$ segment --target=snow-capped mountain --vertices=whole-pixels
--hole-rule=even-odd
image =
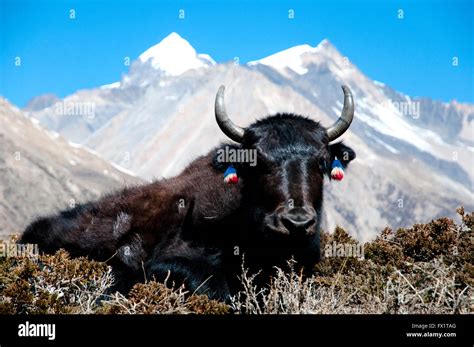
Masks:
[[[194,69],[205,68],[209,66],[215,65],[215,61],[207,54],[197,54],[194,48],[189,43],[176,33],[171,33],[158,44],[150,48],[139,56],[139,60],[144,64],[149,63],[155,69],[161,70],[165,74],[171,76],[178,76],[189,70]]]
[[[472,130],[473,122],[466,122],[470,115],[458,111],[453,103],[446,104],[425,98],[412,98],[371,80],[361,73],[350,61],[347,57],[342,56],[328,40],[325,40],[316,47],[299,52],[301,60],[298,69],[305,73],[288,73],[286,66],[282,72],[281,64],[275,63],[275,59],[280,53],[273,55],[273,65],[268,69],[268,58],[261,60],[266,63],[252,63],[251,66],[282,85],[289,85],[321,108],[328,114],[338,114],[341,106],[339,91],[339,85],[348,84],[356,95],[357,121],[350,129],[359,134],[368,143],[374,142],[374,149],[399,155],[401,151],[397,147],[406,146],[405,151],[411,153],[420,152],[420,158],[431,165],[433,156],[447,163],[453,162],[453,153],[457,154],[456,166],[468,172],[472,170],[472,138],[458,137],[463,128]],[[458,178],[464,177],[463,182],[467,187],[471,184],[470,180],[452,166],[451,174]],[[446,164],[443,170],[451,165]]]
[[[102,127],[113,117],[134,107],[135,101],[145,96],[149,87],[153,88],[158,84],[162,87],[166,86],[167,81],[214,66],[214,61],[208,54],[197,54],[194,48],[185,40],[175,33],[171,33],[159,43],[142,53],[131,65],[129,73],[123,76],[121,80],[89,90],[81,90],[66,97],[58,104],[56,99],[53,103],[50,95],[34,98],[25,109],[27,113],[31,111],[34,117],[47,127],[60,133],[70,140],[77,143],[83,143],[96,131]],[[63,110],[68,106],[75,108],[74,115],[64,114]],[[93,109],[85,113],[83,109],[93,105]],[[41,101],[45,107],[37,108]]]
[[[308,70],[304,65],[305,56],[311,54],[315,54],[327,44],[328,40],[323,40],[318,46],[312,47],[307,44],[299,45],[282,51],[256,61],[252,61],[247,64],[250,66],[264,65],[274,69],[281,73],[286,75],[288,69],[300,75],[307,74]]]
[[[355,121],[344,137],[345,142],[356,150],[358,159],[352,164],[344,181],[326,185],[326,227],[331,229],[338,223],[362,239],[368,239],[387,224],[394,227],[421,222],[442,215],[451,216],[459,205],[464,204],[467,209],[474,209],[473,185],[474,171],[472,165],[474,161],[473,131],[474,119],[473,106],[453,102],[448,104],[425,98],[414,98],[395,91],[386,85],[368,78],[326,39],[316,46],[300,45],[242,66],[231,63],[217,64],[197,53],[190,44],[176,34],[172,34],[157,45],[146,51],[132,63],[129,73],[123,76],[119,84],[78,92],[65,98],[63,102],[83,103],[90,101],[96,104],[94,118],[55,115],[51,106],[28,113],[56,131],[93,149],[112,162],[128,168],[144,178],[168,177],[179,173],[186,164],[226,139],[215,123],[213,110],[215,94],[220,84],[225,84],[227,109],[236,123],[246,126],[258,118],[277,112],[293,112],[306,115],[329,126],[337,117],[342,107],[341,84],[349,84],[356,102]]]

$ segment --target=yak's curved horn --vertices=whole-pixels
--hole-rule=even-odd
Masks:
[[[216,120],[220,128],[226,136],[235,141],[241,143],[243,139],[244,129],[234,124],[227,114],[225,107],[224,94],[225,86],[221,85],[219,89],[216,96],[215,103],[215,114]]]
[[[344,94],[344,102],[343,109],[341,115],[335,123],[327,129],[327,134],[331,142],[341,136],[349,127],[353,119],[354,113],[354,103],[352,94],[350,90],[347,86],[342,86]]]

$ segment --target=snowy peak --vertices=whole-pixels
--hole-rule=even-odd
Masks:
[[[139,56],[139,60],[143,63],[150,63],[153,68],[163,71],[166,75],[173,76],[177,76],[189,70],[207,67],[211,65],[215,65],[215,61],[207,54],[197,54],[195,49],[184,39],[178,34],[173,32],[156,45],[151,47]]]
[[[260,60],[249,62],[248,65],[253,66],[260,64],[268,66],[280,71],[287,69],[289,69],[300,75],[307,74],[308,70],[305,66],[305,56],[307,55],[318,54],[335,58],[341,55],[339,53],[335,48],[327,39],[323,39],[315,48],[307,44],[295,46],[285,50],[278,52]]]
[[[254,65],[261,64],[269,66],[279,70],[283,69],[288,68],[301,75],[304,75],[308,70],[303,66],[302,55],[306,53],[310,53],[317,49],[317,47],[312,47],[307,44],[299,45],[279,52],[257,61],[253,61],[248,63],[250,66]]]

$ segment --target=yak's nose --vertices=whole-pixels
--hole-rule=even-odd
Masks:
[[[316,215],[307,211],[303,208],[294,208],[280,215],[281,221],[285,227],[288,231],[293,232],[306,232],[308,228],[315,224],[316,220]]]

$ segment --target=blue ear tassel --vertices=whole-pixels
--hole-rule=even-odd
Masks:
[[[224,173],[224,182],[227,184],[234,184],[238,183],[238,178],[236,169],[231,165],[226,169],[226,170]]]
[[[344,175],[343,165],[341,163],[336,157],[332,164],[331,177],[336,180],[340,181],[343,179]]]

